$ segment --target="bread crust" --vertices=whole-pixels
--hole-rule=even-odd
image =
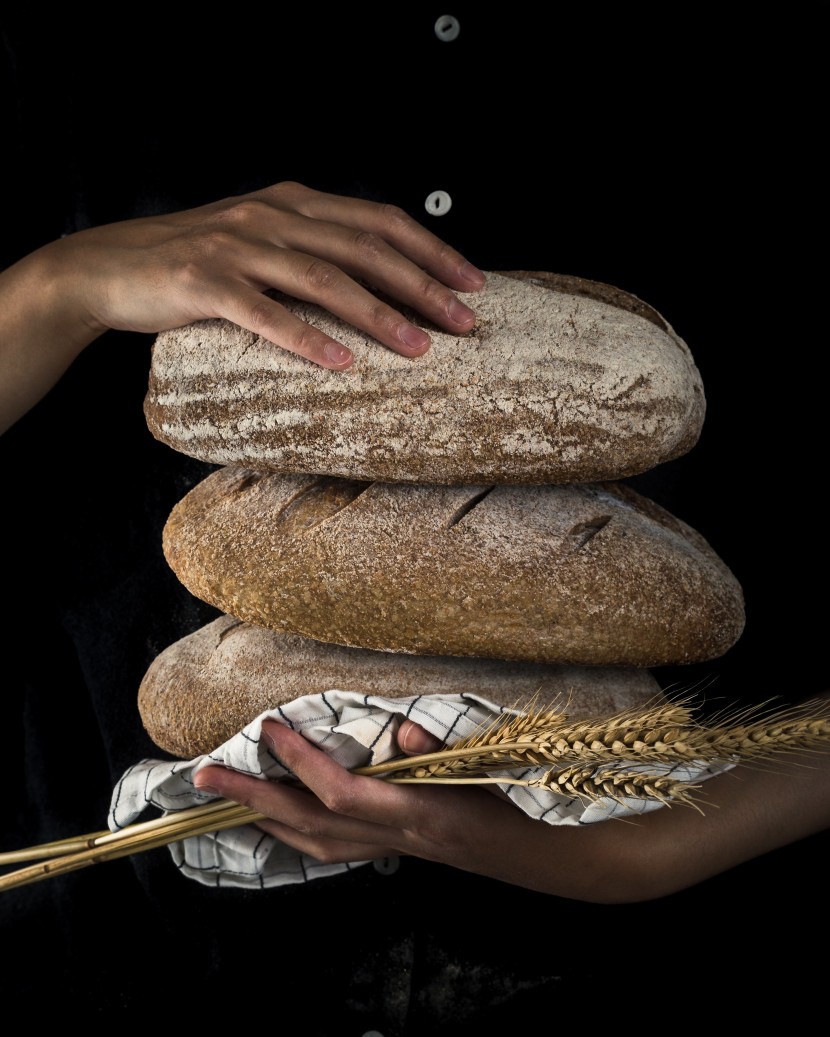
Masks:
[[[355,481],[307,475],[284,475],[227,467],[211,473],[174,506],[163,531],[162,546],[170,567],[193,594],[245,622],[345,646],[423,655],[470,656],[541,663],[649,667],[706,661],[722,655],[740,637],[745,621],[742,589],[733,574],[699,533],[624,483],[528,486],[482,485],[460,487]]]
[[[312,473],[367,480],[463,485],[475,482],[529,484],[603,481],[633,476],[687,452],[698,440],[706,411],[702,379],[686,344],[654,309],[614,286],[546,272],[490,271],[486,288],[468,297],[478,316],[477,328],[467,336],[454,336],[428,326],[434,344],[426,354],[415,359],[402,357],[320,308],[271,292],[284,307],[354,350],[355,361],[347,371],[327,371],[227,321],[210,319],[159,334],[155,342],[144,412],[152,436],[179,451],[211,463],[286,473]],[[428,327],[418,314],[406,312],[412,323]]]
[[[560,708],[574,718],[606,717],[662,698],[658,681],[648,670],[608,667],[590,668],[446,657],[401,655],[332,645],[248,624],[230,616],[222,616],[164,649],[151,664],[139,688],[138,705],[144,727],[157,747],[184,760],[210,753],[267,710],[274,710],[303,696],[337,690],[387,698],[412,698],[422,695],[476,695],[507,709],[525,706]]]

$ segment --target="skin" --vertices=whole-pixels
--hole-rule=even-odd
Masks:
[[[783,755],[767,766],[742,765],[702,783],[698,799],[699,811],[683,805],[660,809],[632,820],[607,821],[587,826],[553,826],[530,818],[503,797],[489,793],[489,787],[396,784],[351,774],[296,732],[274,721],[263,723],[263,733],[275,756],[297,776],[306,788],[259,780],[219,766],[203,768],[195,777],[196,787],[247,805],[270,818],[258,827],[297,850],[327,863],[357,862],[397,855],[413,855],[537,891],[595,903],[634,903],[674,893],[751,859],[826,828],[830,822],[830,753]],[[408,754],[435,751],[442,745],[423,729],[406,720],[399,731],[399,746]]]
[[[455,294],[474,292],[485,284],[485,274],[397,207],[317,192],[294,182],[283,182],[259,191],[182,212],[113,224],[79,232],[44,246],[0,274],[0,371],[0,431],[4,431],[37,402],[58,380],[83,349],[108,329],[155,333],[207,318],[223,317],[327,369],[344,370],[355,360],[349,349],[296,317],[262,293],[270,288],[323,307],[402,355],[418,357],[430,348],[429,336],[363,286],[367,284],[408,306],[445,331],[462,335],[475,327],[475,312]]]
[[[85,347],[109,329],[154,333],[204,318],[224,317],[321,366],[344,371],[355,359],[345,347],[302,322],[262,293],[271,288],[320,305],[404,356],[417,357],[431,347],[428,336],[365,287],[370,285],[449,332],[461,335],[475,327],[475,312],[456,295],[481,289],[486,277],[463,257],[395,207],[316,192],[288,182],[188,211],[98,227],[46,245],[0,274],[0,431],[5,431],[50,390]],[[302,737],[271,721],[262,728],[273,751],[299,778],[303,788],[253,779],[221,767],[204,768],[196,777],[197,786],[253,808],[270,818],[259,826],[294,848],[326,862],[355,862],[401,854],[413,855],[545,893],[600,903],[634,902],[667,895],[830,825],[830,753],[777,759],[773,768],[743,767],[705,782],[700,795],[702,813],[682,806],[657,810],[633,822],[608,822],[582,827],[553,826],[530,819],[490,787],[407,786],[351,774]],[[440,747],[429,733],[406,721],[398,732],[401,751],[415,755]]]

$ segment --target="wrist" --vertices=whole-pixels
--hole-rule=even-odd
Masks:
[[[88,287],[89,273],[85,265],[87,258],[79,254],[82,246],[75,234],[55,241],[37,250],[18,264],[20,277],[21,306],[26,307],[34,303],[37,309],[37,321],[48,327],[51,333],[50,346],[68,357],[71,362],[83,349],[107,330],[107,325],[97,317],[88,300]]]
[[[0,433],[12,424],[35,404],[59,379],[85,347],[107,329],[94,319],[84,304],[78,273],[73,273],[70,250],[62,247],[63,239],[34,252],[0,274]]]

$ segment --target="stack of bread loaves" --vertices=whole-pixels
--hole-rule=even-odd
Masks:
[[[433,348],[415,361],[391,352],[315,306],[278,296],[292,311],[354,349],[355,364],[344,372],[326,371],[224,320],[206,320],[157,336],[144,412],[152,435],[177,450],[218,466],[173,508],[163,533],[164,556],[185,587],[224,614],[159,654],[138,690],[141,718],[155,744],[179,758],[208,753],[262,713],[302,696],[334,688],[387,697],[476,695],[502,709],[540,695],[542,702],[567,701],[571,716],[603,716],[652,700],[660,689],[649,668],[712,660],[729,649],[744,630],[743,595],[736,578],[700,534],[622,481],[688,452],[698,440],[705,413],[703,385],[689,349],[662,317],[641,301],[609,286],[548,273],[492,272],[474,301],[479,323],[469,336],[457,337],[431,329]]]

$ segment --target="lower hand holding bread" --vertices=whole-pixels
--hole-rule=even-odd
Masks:
[[[577,825],[543,825],[482,788],[399,786],[349,773],[285,724],[264,722],[263,733],[273,752],[303,783],[304,789],[258,780],[222,767],[205,767],[195,775],[196,786],[253,807],[266,816],[257,826],[299,853],[330,866],[409,854],[545,893],[596,903],[638,902],[666,896],[826,826],[826,790],[830,781],[830,753],[822,752],[805,768],[803,754],[782,755],[774,767],[747,766],[707,777],[699,797],[702,809],[666,809],[647,812],[633,822]],[[769,823],[759,828],[751,819],[762,801]]]
[[[512,805],[491,794],[487,788],[407,788],[347,772],[327,754],[285,725],[274,721],[264,721],[261,732],[271,751],[303,784],[303,789],[284,782],[261,782],[225,767],[203,767],[194,777],[195,788],[245,804],[266,816],[257,826],[292,849],[325,864],[355,863],[409,854],[465,868],[469,863],[472,848],[483,844],[509,846],[517,824],[534,824]]]

